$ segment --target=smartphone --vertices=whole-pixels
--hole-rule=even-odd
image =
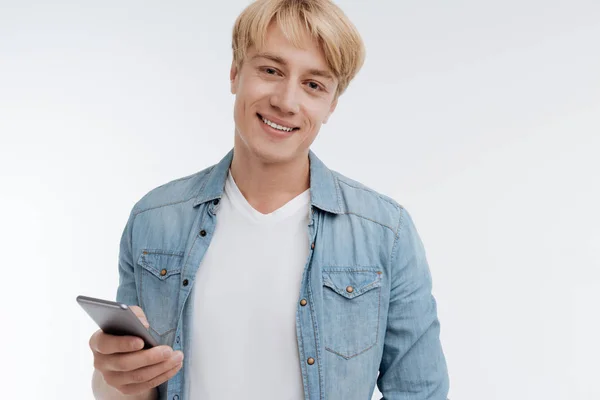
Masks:
[[[79,304],[106,334],[122,336],[126,335],[139,337],[143,339],[145,344],[144,349],[152,348],[159,345],[132,310],[126,304],[80,295],[75,299]]]

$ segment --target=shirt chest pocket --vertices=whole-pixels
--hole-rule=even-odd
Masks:
[[[178,309],[178,299],[180,283],[182,263],[184,251],[155,250],[144,250],[137,261],[140,268],[140,292],[141,306],[145,313],[152,330],[160,336],[161,342],[165,342],[167,335],[174,332],[176,328]]]
[[[381,272],[379,267],[322,267],[323,279],[324,323],[324,341],[326,349],[345,358],[350,358],[362,353],[373,347],[377,343],[380,313],[381,289]]]

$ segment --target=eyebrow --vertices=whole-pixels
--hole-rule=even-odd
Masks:
[[[280,64],[284,66],[288,65],[287,61],[281,57],[270,53],[262,52],[264,53],[258,53],[252,57],[251,61],[258,58],[265,58]],[[308,72],[311,75],[322,77],[329,80],[334,81],[333,75],[327,71],[318,69],[309,69]]]

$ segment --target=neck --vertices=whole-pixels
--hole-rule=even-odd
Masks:
[[[269,163],[262,160],[237,146],[234,151],[231,167],[231,173],[240,191],[251,206],[261,213],[266,214],[273,212],[306,190],[310,187],[310,165],[308,155],[283,163]]]

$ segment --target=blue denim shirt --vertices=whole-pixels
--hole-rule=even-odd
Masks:
[[[435,300],[431,293],[432,281],[423,245],[410,216],[397,202],[328,168],[310,151],[310,178],[311,214],[307,229],[310,240],[309,254],[302,277],[296,314],[297,337],[305,399],[316,400],[370,400],[376,384],[386,400],[446,400],[449,387],[447,367],[439,338],[440,328]],[[186,354],[192,339],[193,302],[190,298],[198,268],[212,238],[219,212],[219,203],[233,155],[233,148],[219,163],[195,174],[169,182],[150,191],[133,207],[121,239],[119,258],[119,284],[116,301],[140,306],[147,316],[151,333],[158,341]],[[189,374],[189,357],[185,357],[183,367],[173,378],[159,386],[160,399],[188,400]]]

